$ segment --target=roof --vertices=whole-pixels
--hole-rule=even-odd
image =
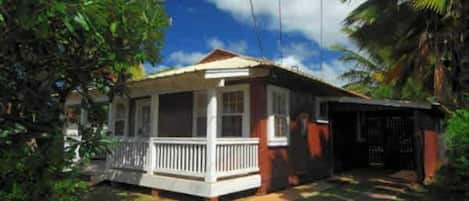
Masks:
[[[198,62],[196,64],[184,67],[172,69],[155,73],[148,76],[143,79],[134,81],[132,82],[138,82],[146,80],[153,79],[164,78],[174,76],[186,73],[217,69],[233,69],[267,67],[272,67],[282,69],[290,72],[313,81],[317,82],[358,97],[369,99],[367,96],[336,86],[318,78],[309,73],[298,70],[288,67],[277,64],[269,60],[251,57],[243,55],[229,51],[221,49],[215,49],[204,57]]]
[[[361,104],[366,105],[384,106],[391,107],[404,108],[425,109],[431,109],[433,105],[432,103],[426,102],[417,102],[401,100],[379,99],[366,99],[351,97],[330,97],[326,99],[326,100],[330,102],[345,103]]]

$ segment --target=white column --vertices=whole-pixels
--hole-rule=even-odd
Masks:
[[[111,101],[111,103],[109,103],[108,116],[108,129],[111,133],[111,135],[114,135],[114,117],[113,113],[114,111],[114,105]],[[109,153],[107,154],[106,155],[106,160],[105,165],[106,173],[111,167],[111,165],[112,155],[113,154]]]
[[[158,137],[158,127],[159,109],[159,94],[155,94],[151,96],[151,117],[152,121],[151,130],[151,137]]]
[[[155,94],[151,96],[151,134],[149,139],[148,137],[148,148],[146,162],[147,162],[146,167],[147,174],[153,174],[156,158],[156,146],[153,142],[152,137],[157,137],[158,135],[158,126],[159,106],[159,94]]]
[[[217,178],[216,173],[216,149],[217,127],[217,97],[216,90],[217,89],[213,88],[208,90],[207,97],[208,95],[207,122],[207,145],[206,143],[207,149],[207,158],[206,162],[207,170],[205,178],[205,182],[216,182]]]

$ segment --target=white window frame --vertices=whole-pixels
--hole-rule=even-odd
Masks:
[[[268,123],[267,127],[268,135],[267,134],[268,140],[268,145],[271,146],[288,146],[289,142],[288,141],[290,134],[290,130],[289,126],[290,120],[290,92],[288,89],[272,85],[267,85],[267,105]],[[286,103],[287,123],[287,132],[286,136],[282,137],[279,137],[275,136],[275,129],[274,120],[275,116],[273,113],[273,101],[272,92],[280,93],[286,95]]]
[[[202,95],[206,96],[207,100],[206,111],[208,108],[208,91],[206,90],[202,90],[198,91],[194,91],[193,94],[193,122],[192,135],[193,137],[197,137],[197,118],[199,117],[203,117],[203,116],[198,114],[197,112],[199,108],[198,107],[198,101],[197,96]],[[204,117],[208,118],[207,117],[207,112],[205,112]],[[206,125],[206,122],[205,123]]]
[[[111,124],[112,135],[118,137],[127,137],[128,135],[128,130],[129,126],[128,124],[129,102],[128,100],[115,100],[112,104],[110,111],[112,118],[112,122],[111,120],[109,121]],[[124,130],[122,135],[115,135],[115,122],[119,120],[124,120]],[[125,113],[123,118],[121,119],[116,119],[116,115],[117,107],[118,104],[124,104],[125,106]]]
[[[149,98],[136,99],[135,102],[134,119],[134,133],[133,137],[137,137],[135,138],[142,137],[151,137],[153,132],[152,129],[153,129],[152,122],[152,104],[151,97],[147,97]],[[145,105],[150,107],[150,122],[149,120],[150,126],[150,130],[148,134],[148,136],[139,136],[138,132],[139,126],[139,122],[141,122],[141,120],[140,107],[145,106]]]
[[[225,86],[227,87],[219,88],[217,91],[217,98],[218,102],[217,115],[217,137],[224,137],[220,134],[222,134],[222,117],[227,114],[223,114],[223,109],[222,107],[223,101],[222,97],[223,93],[229,92],[242,91],[243,93],[243,104],[242,123],[242,133],[241,137],[249,137],[250,135],[250,96],[249,85],[247,84],[238,84],[240,85]]]
[[[329,123],[328,117],[324,118],[322,117],[320,113],[321,108],[321,103],[326,102],[326,104],[327,104],[326,100],[322,98],[316,97],[315,100],[315,119],[317,123],[322,123],[326,124]],[[327,115],[329,115],[329,105],[327,105]]]

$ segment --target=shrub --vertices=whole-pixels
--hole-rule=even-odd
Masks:
[[[459,109],[452,113],[451,117],[448,121],[446,133],[445,137],[445,141],[447,145],[448,153],[448,158],[451,165],[455,167],[458,175],[465,178],[469,178],[469,109]]]

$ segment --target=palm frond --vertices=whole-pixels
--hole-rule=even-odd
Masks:
[[[446,10],[449,3],[449,0],[413,0],[413,4],[415,8],[420,9],[427,9],[431,10],[440,14],[443,14]]]

